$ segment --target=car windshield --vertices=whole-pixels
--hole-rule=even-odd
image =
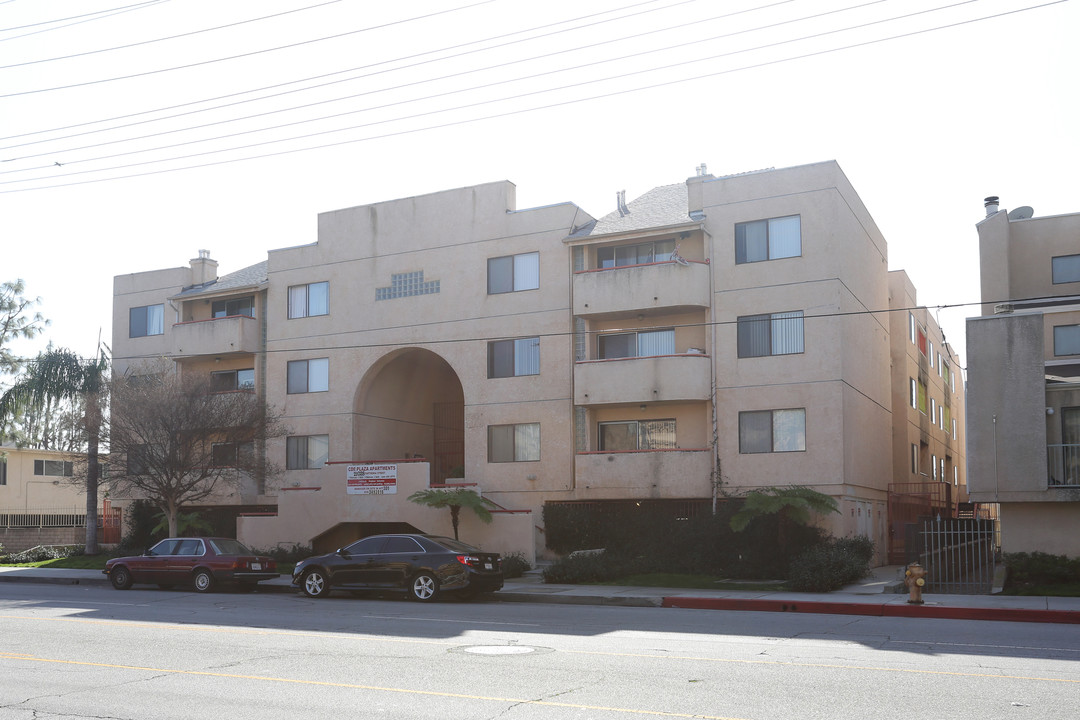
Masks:
[[[230,539],[211,539],[207,541],[213,547],[216,554],[221,555],[253,555],[252,551],[238,541]]]
[[[427,538],[449,550],[457,552],[476,552],[477,548],[462,542],[447,537],[434,536]]]

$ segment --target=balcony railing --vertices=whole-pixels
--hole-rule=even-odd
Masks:
[[[573,279],[575,316],[584,316],[631,312],[649,309],[705,308],[710,306],[710,276],[708,263],[691,261],[686,264],[665,262],[575,272]]]
[[[710,397],[710,357],[700,353],[654,356],[587,361],[575,363],[575,404],[582,405],[676,401],[704,401]]]
[[[1048,456],[1048,486],[1053,487],[1080,487],[1080,444],[1051,444],[1047,446]]]
[[[176,354],[180,356],[219,355],[235,353],[249,354],[258,352],[260,348],[259,323],[255,318],[243,315],[177,323],[173,325],[173,335]]]
[[[579,488],[617,494],[629,497],[675,498],[694,497],[709,497],[712,491],[711,480],[711,451],[707,448],[688,449],[578,452],[575,457],[577,484]]]

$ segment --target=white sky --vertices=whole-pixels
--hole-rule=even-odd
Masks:
[[[298,0],[0,0],[0,281],[22,278],[52,324],[39,339],[18,349],[32,356],[49,341],[91,356],[100,335],[109,342],[113,275],[187,264],[200,248],[210,249],[222,275],[264,259],[268,249],[315,242],[318,212],[504,179],[517,184],[519,209],[572,200],[597,218],[614,209],[618,189],[632,199],[655,186],[684,181],[704,161],[713,175],[837,159],[889,242],[889,268],[908,271],[925,306],[979,301],[977,231],[984,196],[1000,195],[1003,208],[1031,205],[1039,216],[1079,211],[1080,45],[1077,3],[1033,0],[787,0],[544,0],[413,0],[407,3]],[[963,360],[963,320],[974,308],[941,310],[940,323]],[[202,112],[194,111],[334,81],[332,85]]]

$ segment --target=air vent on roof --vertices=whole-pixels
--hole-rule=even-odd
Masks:
[[[1010,303],[995,304],[994,311],[995,314],[1012,314],[1014,311],[1014,305]]]

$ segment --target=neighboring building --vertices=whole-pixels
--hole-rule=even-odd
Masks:
[[[0,449],[0,545],[10,552],[41,544],[60,544],[83,543],[85,536],[86,492],[72,482],[78,469],[68,453],[3,445]]]
[[[220,278],[206,252],[186,268],[119,276],[115,282],[113,352],[121,373],[144,357],[173,357],[182,373],[211,373],[222,389],[258,392],[284,411],[291,434],[266,450],[286,471],[267,488],[248,486],[228,503],[277,506],[277,517],[241,517],[240,537],[257,547],[284,541],[327,545],[403,522],[426,531],[449,532],[443,516],[404,501],[411,490],[465,479],[505,509],[488,528],[463,515],[463,538],[531,556],[545,549],[541,513],[546,503],[583,502],[666,503],[677,516],[707,511],[726,494],[763,486],[808,485],[837,498],[842,512],[824,520],[835,535],[869,535],[885,556],[889,484],[911,481],[910,469],[899,460],[893,406],[906,397],[909,377],[932,379],[908,344],[908,312],[885,312],[915,299],[905,276],[892,303],[885,240],[836,162],[716,178],[702,172],[683,183],[656,188],[598,221],[571,203],[517,211],[513,184],[501,182],[320,214],[317,244],[271,251],[267,262]],[[936,410],[932,429],[912,409],[903,411],[902,443],[926,443],[918,477],[945,462],[945,474],[963,483],[962,452]],[[351,494],[362,481],[349,464],[386,460],[397,481],[392,494]],[[945,392],[944,375],[936,376],[934,398],[962,425],[962,396]],[[932,324],[919,315],[951,369],[960,366]],[[907,353],[912,368],[890,372],[890,363]],[[902,315],[899,339],[890,315]]]
[[[1007,552],[1041,551],[1080,557],[1080,437],[1080,213],[1038,218],[1025,206],[1006,214],[995,197],[986,199],[987,217],[976,225],[979,233],[982,316],[967,320],[968,381],[969,385],[968,446],[970,461],[969,488],[973,501],[1000,502],[1002,549]]]

